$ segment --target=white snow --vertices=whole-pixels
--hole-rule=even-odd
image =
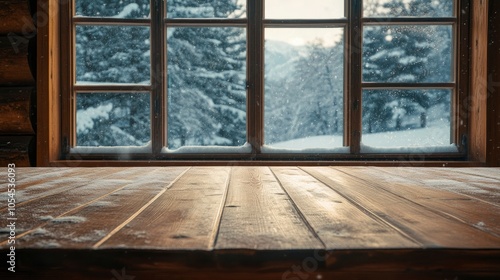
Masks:
[[[86,220],[86,218],[85,217],[75,216],[66,216],[62,217],[59,217],[52,220],[55,223],[76,223],[85,222]]]
[[[349,153],[349,147],[325,148],[304,148],[300,149],[294,148],[279,148],[285,146],[292,145],[295,140],[290,140],[292,141],[283,142],[272,145],[264,145],[261,149],[262,153],[308,153],[312,154],[329,153]],[[315,138],[311,140],[318,140],[322,143],[321,138],[324,138],[324,136],[320,136],[318,137],[311,137],[306,139]],[[297,142],[301,142],[302,139],[298,139]],[[311,141],[311,145],[315,142]]]
[[[245,143],[244,145],[235,147],[227,146],[184,146],[174,150],[169,149],[165,147],[162,149],[162,153],[182,154],[199,153],[212,153],[210,154],[219,153],[232,153],[239,154],[250,153],[252,150],[250,143]]]
[[[84,133],[89,131],[93,129],[94,125],[94,120],[100,118],[109,119],[109,114],[113,108],[113,105],[110,103],[106,105],[100,105],[96,107],[91,107],[84,110],[77,110],[77,133]]]
[[[125,6],[121,12],[117,15],[112,17],[115,18],[125,18],[129,16],[132,12],[136,11],[140,11],[140,8],[138,4],[136,3],[130,3],[129,5]]]
[[[110,153],[121,154],[144,153],[151,153],[152,149],[151,141],[146,144],[147,145],[141,146],[98,146],[94,147],[86,146],[76,146],[70,149],[70,153],[79,154],[106,154]]]
[[[433,153],[437,152],[448,153],[453,153],[458,152],[456,145],[449,143],[449,127],[443,126],[434,126],[425,128],[402,131],[395,131],[380,133],[364,134],[362,139],[361,150],[362,153]],[[264,145],[262,150],[265,153],[349,153],[349,147],[342,147],[342,135],[327,136],[319,136],[309,137]]]

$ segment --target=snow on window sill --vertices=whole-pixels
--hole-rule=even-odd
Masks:
[[[147,145],[143,146],[94,146],[96,147],[90,146],[77,146],[70,149],[70,153],[81,154],[130,154],[151,153],[152,151],[151,141]]]
[[[245,145],[235,147],[227,146],[186,146],[178,148],[173,150],[166,147],[162,148],[162,153],[173,154],[244,154],[251,153],[252,149],[251,145],[248,143],[243,144]]]
[[[262,154],[263,153],[270,154],[284,153],[291,154],[295,153],[298,154],[323,154],[332,153],[341,154],[345,154],[350,152],[350,148],[348,147],[325,148],[309,148],[299,149],[285,148],[281,148],[269,145],[263,145],[261,149]]]
[[[444,153],[457,153],[458,149],[455,144],[436,146],[426,146],[404,147],[382,147],[368,146],[361,143],[361,153],[373,153],[380,154],[384,153],[391,154],[397,153],[398,154],[423,154]]]

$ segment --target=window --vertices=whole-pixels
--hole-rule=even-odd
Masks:
[[[265,0],[255,1],[227,0],[209,1],[179,0],[149,1],[74,0],[67,7],[69,16],[63,19],[63,25],[72,26],[63,35],[69,72],[63,79],[64,103],[62,128],[63,156],[67,158],[196,159],[342,159],[368,158],[401,159],[423,154],[428,158],[464,158],[467,115],[461,114],[459,109],[466,100],[468,55],[461,51],[467,44],[467,1],[403,0]]]

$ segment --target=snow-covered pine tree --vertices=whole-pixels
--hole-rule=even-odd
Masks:
[[[145,27],[122,26],[102,26],[82,25],[76,27],[76,72],[77,82],[86,83],[150,83],[150,59],[149,28]],[[88,93],[79,93],[77,97],[77,146],[134,146],[146,144],[150,139],[150,98],[148,94]],[[77,0],[75,9],[77,16],[134,18],[143,18],[149,15],[149,0],[126,0],[120,1],[98,0]]]
[[[450,73],[451,49],[450,27],[440,26],[423,25],[419,26],[403,25],[397,26],[385,25],[365,27],[363,41],[363,80],[369,82],[436,82],[437,76],[447,80],[438,80],[442,82],[449,82]],[[367,133],[386,131],[392,129],[401,129],[401,118],[407,115],[419,113],[424,114],[435,101],[443,102],[446,91],[435,91],[425,94],[421,91],[415,90],[387,91],[378,90],[365,92],[363,96],[363,128]],[[442,12],[451,15],[452,1],[444,1],[439,4],[437,1],[423,0],[404,1],[400,0],[393,0],[383,4],[383,9],[378,9],[371,3],[371,11],[385,10],[388,16],[440,16]],[[441,36],[445,33],[449,36]]]
[[[246,45],[245,32],[243,28],[228,27],[177,27],[167,30],[168,82],[168,138],[169,148],[176,148],[186,145],[221,145],[236,146],[244,144],[246,140],[246,90],[245,86],[246,72]],[[172,18],[227,17],[238,13],[241,9],[236,0],[230,0],[206,1],[202,4],[194,0],[168,0],[167,5],[167,15]]]

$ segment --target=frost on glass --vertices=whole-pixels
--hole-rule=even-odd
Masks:
[[[421,89],[409,90],[384,90],[364,90],[362,98],[362,144],[366,146],[388,148],[411,147],[423,147],[446,146],[451,144],[451,115],[450,111],[451,103],[451,90],[425,90]]]
[[[452,27],[448,25],[398,25],[396,26],[365,26],[363,34],[363,81],[368,82],[389,82],[407,83],[430,82],[453,82],[453,76],[452,66],[453,42]]]
[[[75,0],[75,12],[76,16],[97,17],[124,18],[148,18],[150,15],[150,0],[79,0]]]
[[[246,141],[246,35],[245,29],[232,27],[196,28],[180,27],[167,30],[167,88],[167,129],[168,149],[175,149],[185,146],[243,146]]]
[[[151,138],[150,99],[149,93],[78,93],[76,103],[76,130],[77,146],[142,146],[147,145]]]
[[[454,4],[455,0],[363,0],[363,12],[365,17],[450,17],[454,16]]]
[[[327,1],[323,0],[265,0],[265,17],[268,19],[324,19],[341,18],[345,17],[344,0],[331,0]]]
[[[114,26],[94,26],[80,25],[76,27],[76,82],[82,84],[105,83],[129,83],[150,84],[150,36],[148,27]]]
[[[170,18],[242,18],[246,17],[246,0],[219,0],[215,1],[211,0],[166,0],[167,12],[167,17]]]
[[[343,28],[270,28],[265,30],[265,90],[264,135],[265,146],[286,149],[329,149],[343,146],[344,49],[343,40]]]

